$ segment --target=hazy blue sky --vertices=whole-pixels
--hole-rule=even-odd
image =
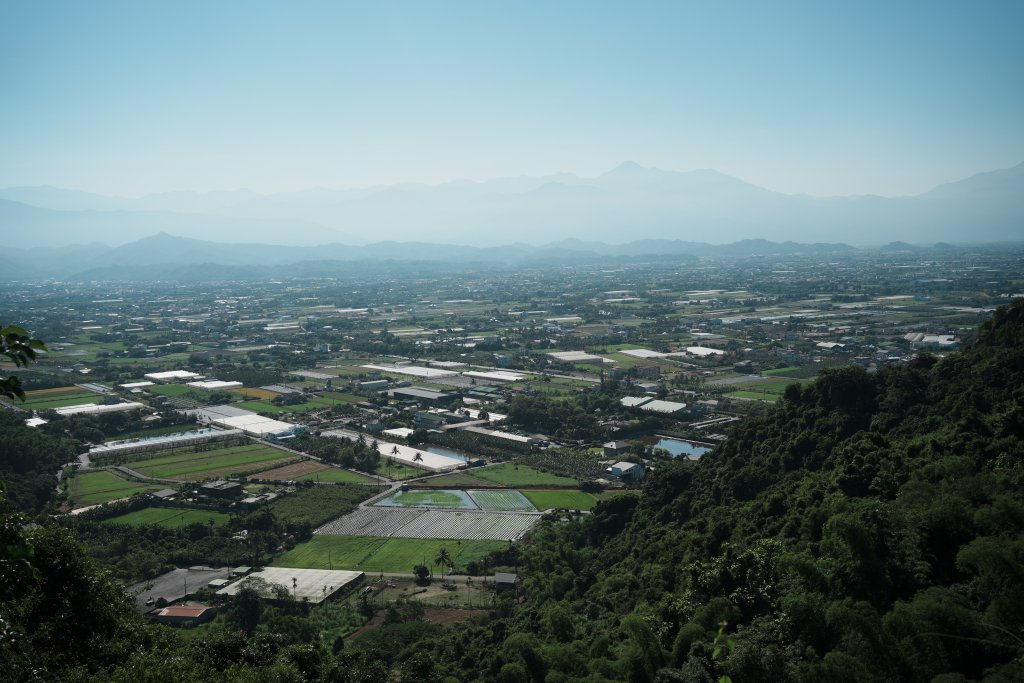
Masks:
[[[127,195],[166,190],[247,188],[269,191],[490,177],[565,171],[594,176],[627,159],[666,169],[714,168],[775,190],[816,194],[911,194],[973,173],[1024,162],[1024,1],[1007,2],[621,2],[361,2],[9,2],[0,5],[0,186],[46,184]]]

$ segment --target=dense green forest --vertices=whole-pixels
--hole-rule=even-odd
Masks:
[[[855,367],[827,370],[812,384],[791,386],[774,408],[730,431],[729,440],[696,463],[661,466],[639,493],[601,502],[590,516],[561,523],[542,523],[516,555],[524,582],[519,600],[505,604],[488,618],[443,631],[415,621],[384,626],[371,640],[340,646],[262,631],[250,637],[227,629],[206,640],[182,640],[177,633],[144,625],[68,532],[49,524],[29,528],[9,514],[0,526],[0,665],[16,679],[69,680],[304,680],[363,681],[412,681],[717,681],[723,675],[739,681],[1020,681],[1024,674],[1024,304],[1018,301],[983,324],[973,345],[939,360],[925,355],[910,364],[869,374]]]

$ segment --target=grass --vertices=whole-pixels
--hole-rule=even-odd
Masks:
[[[367,400],[367,398],[362,396],[341,392],[325,392],[322,396],[327,399],[331,399],[336,402],[354,404]]]
[[[582,491],[560,490],[549,490],[536,489],[523,491],[524,495],[536,506],[538,510],[559,509],[590,510],[597,504],[598,500],[590,494]]]
[[[138,492],[157,490],[163,487],[139,483],[123,479],[106,470],[76,473],[71,482],[71,495],[72,503],[76,506],[85,506],[99,504],[126,497]]]
[[[148,387],[145,389],[152,393],[168,396],[176,397],[194,393],[198,394],[207,392],[182,384],[165,384]]]
[[[256,401],[247,401],[236,404],[241,408],[251,410],[258,413],[275,415],[307,411],[320,408],[329,407],[332,403],[318,399],[315,399],[302,403],[290,405],[278,406],[271,403]]]
[[[314,481],[334,483],[371,483],[375,481],[374,478],[364,475],[337,468],[331,468],[329,469],[310,473],[296,477],[294,481]]]
[[[127,464],[126,467],[151,477],[177,479],[200,479],[205,474],[212,472],[222,476],[245,471],[257,464],[294,458],[292,454],[261,444],[249,444],[196,452],[189,447],[156,458],[140,460]]]
[[[256,388],[238,388],[229,390],[229,392],[242,396],[260,399],[264,399],[269,400],[274,398],[279,395],[272,391]]]
[[[727,397],[732,398],[752,399],[772,402],[779,400],[780,396],[779,394],[767,393],[751,391],[741,391],[734,391],[724,395]]]
[[[337,485],[304,488],[275,500],[270,506],[276,518],[286,524],[307,524],[312,527],[316,527],[330,520],[351,512],[359,503],[378,492],[373,487]]]
[[[398,463],[382,458],[380,463],[373,474],[374,474],[394,480],[401,480],[426,476],[430,474],[428,471],[408,465]]]
[[[118,524],[123,524],[132,526],[155,525],[167,528],[179,528],[194,524],[208,525],[211,519],[216,527],[229,522],[230,515],[222,512],[192,509],[148,507],[107,519],[105,523]]]
[[[496,465],[473,470],[473,476],[488,481],[512,487],[527,486],[577,486],[579,482],[571,478],[545,472],[528,466],[509,463],[503,463]]]
[[[455,472],[453,473],[427,479],[412,484],[413,486],[435,488],[477,488],[488,485],[492,483],[461,472]]]
[[[71,387],[66,390],[55,391],[49,390],[43,390],[39,392],[26,392],[26,400],[23,404],[18,401],[17,405],[27,410],[44,410],[99,402],[103,399],[101,395],[75,387]]]
[[[498,541],[384,538],[317,535],[310,540],[297,546],[274,561],[273,566],[303,568],[360,570],[370,575],[376,572],[397,572],[410,573],[415,565],[424,563],[436,569],[434,561],[441,547],[448,549],[458,570],[463,569],[468,562],[481,559],[491,552],[507,547],[507,542]]]

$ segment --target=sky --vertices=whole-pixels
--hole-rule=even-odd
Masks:
[[[266,193],[319,187],[346,188],[405,182],[433,183],[567,172],[593,177],[627,160],[669,170],[712,168],[775,191],[820,195],[915,195],[943,182],[1024,162],[1024,2],[616,2],[187,2],[10,2],[0,3],[0,186],[51,185],[126,197],[161,191],[250,189]]]

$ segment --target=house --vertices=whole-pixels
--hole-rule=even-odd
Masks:
[[[178,491],[174,489],[168,488],[158,490],[156,491],[152,491],[149,495],[154,498],[160,500],[170,500],[178,495]]]
[[[414,424],[418,427],[422,427],[428,429],[437,429],[446,423],[445,417],[439,414],[424,411],[416,412],[414,419]]]
[[[236,498],[242,495],[243,492],[241,483],[224,480],[217,480],[202,484],[199,489],[201,495],[217,498]]]
[[[501,592],[510,590],[514,591],[517,586],[519,578],[516,574],[504,572],[496,572],[493,579],[495,588],[498,592]]]
[[[190,626],[206,622],[213,618],[216,612],[216,608],[205,605],[197,604],[195,605],[180,605],[157,608],[148,612],[147,616],[160,623],[177,626]]]
[[[614,464],[606,470],[611,478],[626,482],[634,482],[638,481],[643,477],[644,471],[643,466],[635,463],[621,461]]]
[[[627,441],[610,441],[602,445],[604,456],[609,457],[617,457],[629,451],[631,443]]]

